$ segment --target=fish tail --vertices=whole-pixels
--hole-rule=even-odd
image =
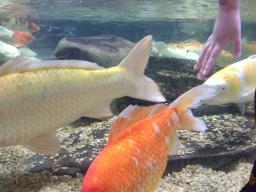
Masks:
[[[201,105],[201,101],[209,99],[215,96],[216,92],[216,90],[208,85],[203,84],[198,86],[197,86],[186,92],[179,97],[173,102],[170,105],[171,108],[175,108],[176,109],[179,116],[180,127],[178,128],[183,129],[198,131],[204,131],[208,128],[207,127],[204,121],[201,119],[193,116],[193,114],[191,110],[192,109],[199,107]]]
[[[152,47],[152,36],[146,36],[139,42],[136,45],[131,51],[126,58],[125,57],[121,63],[120,63],[119,67],[125,69],[126,72],[128,72],[135,86],[135,88],[132,92],[131,91],[129,96],[140,99],[147,100],[155,102],[162,102],[166,101],[166,100],[163,95],[162,95],[158,86],[153,80],[149,78],[144,75],[145,68],[146,68],[151,51]]]

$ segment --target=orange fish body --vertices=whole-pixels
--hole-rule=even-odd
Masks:
[[[40,26],[37,24],[33,22],[29,22],[28,27],[28,29],[32,31],[32,32],[36,32],[40,30]]]
[[[22,31],[14,30],[13,29],[14,34],[12,40],[12,44],[16,47],[22,47],[29,43],[35,39],[30,33]]]
[[[184,94],[169,106],[162,104],[147,107],[129,106],[117,117],[113,120],[108,143],[91,164],[84,178],[81,190],[83,192],[120,192],[118,191],[128,192],[139,191],[150,192],[155,190],[166,167],[168,154],[173,153],[176,147],[176,130],[182,128],[191,129],[199,131],[204,131],[206,127],[203,121],[194,117],[188,108],[194,105],[198,105],[199,100],[209,98],[213,93],[212,89],[205,86],[199,86]]]

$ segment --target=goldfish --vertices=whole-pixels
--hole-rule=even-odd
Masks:
[[[202,119],[193,116],[191,109],[200,106],[200,101],[212,97],[215,93],[214,89],[206,85],[202,85],[193,88],[179,97],[173,102],[169,106],[165,104],[158,104],[147,107],[143,107],[130,105],[117,116],[112,119],[112,123],[108,141],[106,145],[93,161],[85,174],[81,188],[81,192],[133,192],[138,191],[153,192],[156,188],[165,169],[167,162],[168,154],[174,154],[178,152],[177,143],[178,141],[176,133],[177,129],[184,129],[198,131],[204,131],[208,128]]]
[[[231,103],[236,103],[243,114],[245,111],[245,103],[253,101],[254,90],[256,89],[256,55],[253,55],[245,59],[230,65],[220,70],[215,73],[204,82],[204,84],[215,88],[216,90],[216,94],[214,97],[204,101],[205,104],[212,105],[217,105]]]
[[[29,22],[27,26],[30,31],[35,32],[36,32],[40,30],[40,26],[34,22]]]
[[[59,144],[56,134],[57,129],[74,121],[83,116],[94,118],[100,118],[112,116],[110,105],[113,99],[125,96],[157,102],[164,102],[165,98],[161,93],[156,83],[151,79],[144,75],[144,71],[148,61],[152,45],[152,36],[147,36],[140,41],[135,46],[119,65],[109,68],[104,68],[99,66],[95,63],[77,60],[49,60],[43,61],[36,59],[31,59],[21,56],[7,62],[0,67],[0,104],[1,108],[0,115],[0,146],[22,145],[27,148],[37,153],[52,154],[56,153],[59,148]]]
[[[29,18],[16,15],[14,16],[1,19],[0,24],[8,28],[12,29],[19,30],[27,32],[32,33],[36,32],[40,30],[40,26],[34,22],[29,20]]]
[[[14,34],[12,38],[12,45],[14,45],[16,47],[22,47],[33,41],[35,39],[30,33],[22,31],[14,30],[13,29]]]
[[[16,30],[10,30],[2,26],[0,26],[0,39],[6,43],[10,44],[16,47],[22,47],[33,41],[35,39],[30,33]]]
[[[195,61],[199,59],[199,54],[191,51],[189,51],[186,49],[174,47],[175,48],[167,47],[169,46],[164,43],[165,42],[159,41],[158,42],[154,42],[154,46],[152,52],[153,55],[156,55],[160,57],[171,57],[180,59],[184,59],[195,60]]]
[[[203,49],[204,45],[198,41],[192,39],[188,39],[190,40],[183,41],[176,43],[171,43],[166,46],[171,49],[184,49],[188,52],[191,52],[200,55]],[[233,59],[233,54],[226,50],[222,50],[220,54],[220,57],[229,59],[229,60]]]

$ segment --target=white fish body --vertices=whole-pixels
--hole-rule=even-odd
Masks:
[[[15,47],[6,43],[5,43],[1,41],[0,42],[0,62],[3,62],[1,63],[8,61],[8,60],[16,57],[20,55],[21,54],[19,50]]]
[[[0,39],[3,40],[9,40],[14,36],[14,32],[2,26],[0,26]]]
[[[216,96],[208,100],[204,101],[205,104],[212,105],[217,105],[229,103],[235,103],[240,104],[253,101],[253,97],[256,86],[256,56],[251,56],[248,58],[228,66],[212,75],[209,79],[204,82],[205,85],[208,85],[216,88],[217,92]]]
[[[177,48],[171,48],[167,46],[164,42],[158,41],[153,43],[153,50],[152,54],[161,57],[166,57],[182,59],[195,60],[195,61],[198,60],[199,56],[199,54],[195,52],[189,51],[187,49]]]
[[[60,127],[72,122],[83,116],[98,118],[111,116],[110,106],[111,100],[124,96],[128,96],[158,102],[163,102],[165,100],[154,81],[144,75],[144,70],[147,64],[151,47],[151,36],[147,36],[139,42],[124,60],[118,66],[106,69],[91,62],[71,60],[41,61],[28,59],[23,57],[19,57],[6,63],[0,68],[0,146],[7,146],[20,144],[36,152],[50,154],[54,153],[59,149],[59,145],[56,135],[56,130]]]

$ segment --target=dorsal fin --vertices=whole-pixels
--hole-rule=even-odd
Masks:
[[[129,127],[133,124],[149,116],[153,116],[155,114],[168,108],[169,107],[163,104],[157,104],[151,106],[145,107],[133,105],[130,105],[120,113],[117,117],[115,116],[112,120],[111,128],[109,138],[109,143],[117,135],[123,130]]]
[[[0,68],[0,75],[4,75],[14,73],[37,70],[44,69],[65,68],[74,68],[90,70],[94,70],[103,69],[103,67],[101,67],[95,63],[79,60],[50,60],[42,61],[38,59],[34,58],[31,58],[23,56],[19,56],[3,64]]]

